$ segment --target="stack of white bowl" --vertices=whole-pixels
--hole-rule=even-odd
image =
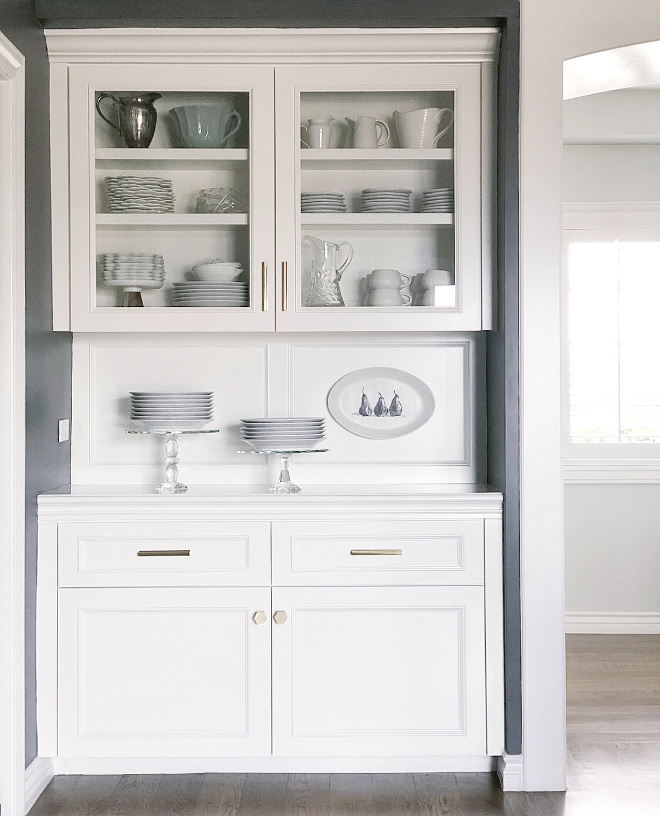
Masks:
[[[130,392],[130,419],[150,430],[197,430],[213,420],[213,392],[138,392]]]
[[[412,191],[405,189],[385,189],[367,188],[362,191],[361,202],[361,206],[362,212],[388,213],[389,212],[411,212],[411,197]]]
[[[174,199],[172,180],[154,177],[120,176],[120,177],[106,177],[108,205],[110,213],[165,213],[174,212]]]
[[[100,256],[102,267],[102,275],[105,286],[132,287],[141,289],[156,288],[162,288],[165,274],[163,256],[149,253],[105,253]]]
[[[312,213],[331,212],[342,213],[347,211],[344,195],[339,193],[302,193],[301,194],[301,213]]]
[[[265,418],[241,419],[241,437],[254,447],[261,450],[284,451],[313,449],[316,444],[325,438],[324,418],[308,417],[300,418]]]

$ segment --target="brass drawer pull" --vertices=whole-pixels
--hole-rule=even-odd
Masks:
[[[282,625],[286,623],[288,619],[287,613],[283,610],[279,610],[274,613],[273,618],[274,622],[279,625]]]
[[[403,549],[352,549],[350,552],[351,555],[360,556],[385,556],[390,555],[399,556],[403,556]]]
[[[263,261],[262,266],[262,311],[268,311],[268,263]]]
[[[137,555],[141,557],[148,556],[190,556],[190,549],[181,549],[179,550],[173,549],[171,550],[142,550],[138,551]]]
[[[267,619],[268,619],[266,613],[263,611],[258,611],[254,613],[253,618],[254,623],[258,625],[262,625],[266,623]]]
[[[282,311],[287,311],[288,304],[287,300],[288,294],[287,290],[288,288],[288,262],[282,262]]]

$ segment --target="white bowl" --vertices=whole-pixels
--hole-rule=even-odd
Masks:
[[[242,272],[242,267],[228,266],[216,264],[204,264],[193,268],[192,273],[193,278],[198,281],[222,281],[227,282],[236,280]]]

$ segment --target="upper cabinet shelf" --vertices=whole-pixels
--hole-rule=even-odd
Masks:
[[[51,120],[54,286],[54,328],[75,331],[245,332],[250,331],[474,331],[493,327],[492,277],[493,240],[495,30],[359,32],[301,32],[171,31],[158,29],[139,39],[113,31],[47,32],[51,69]],[[199,280],[194,268],[220,259],[239,265],[236,280]],[[129,132],[136,113],[139,121],[156,120],[148,141]],[[125,296],[124,289],[135,290],[142,276],[146,282],[140,297]]]

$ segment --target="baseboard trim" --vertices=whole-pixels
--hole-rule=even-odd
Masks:
[[[523,755],[510,755],[505,752],[502,756],[498,758],[497,767],[497,774],[503,791],[507,792],[520,791],[524,791],[524,780]]]
[[[496,758],[488,756],[464,757],[270,757],[247,758],[101,758],[54,758],[53,763],[56,775],[80,774],[154,774],[249,772],[274,773],[395,773],[418,772],[475,773],[493,772],[496,768]]]
[[[660,613],[575,613],[567,612],[565,618],[565,632],[571,634],[660,634]]]
[[[54,767],[52,759],[41,757],[36,757],[25,770],[25,800],[24,811],[26,815],[33,806],[54,775]]]

